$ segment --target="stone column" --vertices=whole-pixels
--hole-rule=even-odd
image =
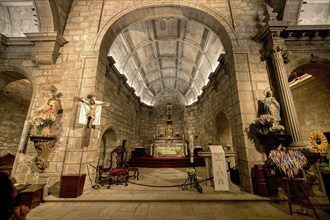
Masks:
[[[273,48],[271,51],[271,58],[274,66],[275,76],[278,84],[280,96],[282,101],[284,112],[283,110],[284,116],[287,122],[288,128],[286,128],[292,136],[293,141],[292,146],[299,146],[303,147],[305,145],[301,133],[296,110],[294,104],[290,88],[289,87],[288,79],[282,54],[283,54],[283,50],[279,45],[273,44]]]

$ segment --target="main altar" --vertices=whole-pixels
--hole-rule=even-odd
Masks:
[[[176,131],[175,135],[173,134],[172,115],[172,107],[170,103],[167,106],[167,111],[166,115],[167,117],[165,131],[165,135],[161,132],[158,136],[154,136],[154,140],[152,145],[151,147],[150,156],[157,157],[184,157],[188,155],[187,144],[186,144],[184,139],[184,135],[180,135],[180,133]]]
[[[165,142],[161,140],[158,140],[154,142],[152,149],[151,156],[156,157],[185,157],[187,154],[187,149],[186,145],[183,140],[176,140],[172,142]]]

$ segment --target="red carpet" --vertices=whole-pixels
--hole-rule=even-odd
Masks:
[[[142,155],[144,156],[134,157],[136,158],[131,158],[128,162],[130,166],[143,167],[165,168],[186,167],[192,167],[192,163],[190,163],[190,158],[191,157],[187,156],[183,158],[173,157],[162,157],[154,158],[150,156]],[[205,164],[204,159],[198,156],[194,156],[194,166],[205,166]]]

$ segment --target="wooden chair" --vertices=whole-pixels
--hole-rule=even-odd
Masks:
[[[128,162],[127,164],[128,157],[127,159],[128,155],[128,154],[126,150],[125,151],[125,157],[124,166],[127,170],[130,175],[129,176],[134,178],[138,180],[139,180],[139,168],[134,166],[130,166]]]
[[[120,183],[124,183],[126,187],[129,178],[129,174],[128,171],[124,166],[124,159],[123,161],[125,149],[121,146],[118,146],[111,152],[110,157],[110,165],[109,172],[105,174],[108,176],[109,184],[108,188],[109,188],[114,179],[114,183],[115,181],[117,185]]]
[[[127,162],[126,161],[127,156],[127,152],[124,147],[120,146],[118,146],[111,152],[110,157],[110,167],[108,168],[99,167],[95,167],[90,164],[90,165],[96,169],[97,169],[99,175],[98,178],[98,183],[101,183],[104,178],[108,178],[108,182],[109,182],[108,188],[110,188],[110,185],[114,182],[116,182],[117,186],[119,183],[124,183],[127,187],[127,183],[130,176],[135,177],[133,178],[139,179],[139,168],[133,166],[129,166]],[[134,173],[131,176],[130,173]]]

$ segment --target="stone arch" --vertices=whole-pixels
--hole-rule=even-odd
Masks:
[[[307,73],[311,75],[324,83],[330,91],[330,83],[328,79],[330,74],[329,72],[330,64],[328,63],[316,63],[308,62],[310,63],[305,63],[298,66],[290,72],[289,79],[295,74],[297,75],[300,73]]]
[[[222,144],[224,147],[229,146],[231,146],[231,151],[232,149],[232,138],[231,127],[229,119],[226,113],[224,112],[219,112],[215,117],[216,138],[216,143]]]
[[[31,101],[34,97],[34,81],[32,77],[29,69],[23,66],[17,65],[12,65],[6,64],[4,65],[0,65],[0,90],[1,94],[0,103],[0,112],[3,117],[0,123],[0,126],[3,128],[1,132],[0,136],[4,137],[3,143],[6,143],[6,148],[1,149],[0,154],[2,150],[8,151],[12,154],[16,154],[19,146],[24,147],[23,138],[25,141],[27,137],[21,136],[26,132],[21,132],[28,127],[25,126],[25,122],[28,117],[31,110]]]
[[[0,77],[3,71],[4,72],[17,73],[21,75],[19,78],[21,78],[19,79],[25,78],[32,82],[33,82],[33,78],[31,72],[31,70],[24,66],[20,65],[2,64],[4,65],[0,65]]]
[[[118,142],[118,133],[116,129],[115,130],[112,126],[108,126],[103,130],[102,135],[102,136],[99,148],[98,161],[98,165],[104,167],[109,167],[110,163],[109,164],[110,155],[111,151],[117,146]]]
[[[303,65],[311,64],[330,65],[330,61],[328,57],[323,55],[312,54],[308,53],[308,54],[297,55],[293,55],[292,59],[291,59],[286,68],[288,77],[289,77],[290,74],[301,67],[305,66]]]
[[[330,118],[329,114],[323,114],[328,111],[330,104],[330,98],[329,61],[325,59],[318,59],[322,62],[312,62],[306,59],[299,62],[297,62],[295,68],[291,70],[288,80],[291,81],[290,86],[291,92],[297,113],[300,128],[304,139],[308,140],[310,132],[316,129],[325,132],[330,132]]]
[[[59,34],[63,34],[68,12],[72,3],[72,0],[63,1],[55,0],[34,0],[37,13],[39,21],[39,31],[44,32],[58,32]]]
[[[54,19],[51,5],[54,3],[50,3],[53,1],[37,0],[35,2],[35,6],[38,14],[39,24],[39,31],[45,32],[56,31],[60,31],[55,28],[56,26],[56,19]]]
[[[238,38],[235,32],[227,20],[218,13],[207,7],[187,1],[180,1],[179,5],[177,1],[171,0],[166,1],[159,1],[151,3],[146,2],[142,4],[140,3],[128,8],[117,14],[107,22],[102,27],[92,46],[94,51],[98,51],[102,57],[106,57],[108,51],[116,36],[126,27],[135,22],[148,19],[166,16],[179,17],[187,19],[193,19],[206,25],[220,37],[224,46],[226,53],[231,53],[232,47],[238,45],[237,38]],[[181,10],[174,9],[178,6]]]
[[[35,95],[35,81],[33,77],[30,69],[24,66],[20,65],[16,65],[4,64],[5,65],[0,65],[0,90],[1,92],[4,85],[10,81],[4,79],[2,76],[8,76],[8,75],[12,76],[12,80],[15,80],[26,79],[30,81],[32,86],[32,95],[31,100],[33,100]],[[29,107],[28,114],[27,114],[28,116],[33,105],[30,105]]]

